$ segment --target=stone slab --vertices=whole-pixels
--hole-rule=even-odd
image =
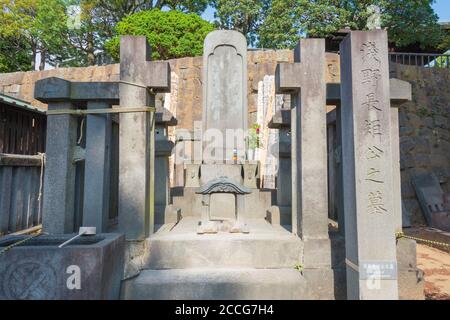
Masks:
[[[119,104],[119,82],[73,82],[63,79],[55,77],[50,77],[36,81],[35,86],[35,99],[45,103],[70,100],[77,101],[101,100],[113,104]]]
[[[235,183],[239,184],[243,184],[242,171],[243,170],[242,165],[238,164],[202,164],[200,168],[200,181],[201,185],[203,185],[214,179],[224,176],[232,179]]]
[[[309,299],[306,286],[306,281],[299,271],[292,269],[263,269],[241,268],[197,268],[193,269],[151,270],[145,270],[136,278],[123,283],[122,292],[122,299],[159,300],[276,300],[284,299],[288,300]]]
[[[301,255],[303,246],[301,240],[279,226],[273,226],[263,219],[250,219],[246,221],[250,234],[222,232],[219,229],[217,234],[197,234],[198,219],[190,217],[183,217],[177,225],[169,231],[163,228],[152,236],[149,240],[150,251],[146,268],[155,269],[171,269],[209,267],[221,268],[227,267],[276,268],[287,268],[292,267],[301,262]]]
[[[423,213],[429,226],[444,230],[445,231],[450,231],[450,211],[446,210],[444,206],[444,194],[438,179],[435,174],[431,173],[432,174],[418,174],[413,176],[411,180],[415,190]]]
[[[245,157],[245,145],[244,136],[247,132],[247,120],[248,114],[247,107],[247,44],[246,39],[241,33],[231,30],[218,30],[209,33],[204,40],[203,59],[203,131],[204,137],[208,137],[212,134],[221,136],[219,140],[211,141],[204,140],[203,150],[204,150],[203,160],[207,163],[216,161],[233,159],[233,149],[237,149],[237,158],[242,161]],[[226,133],[232,130],[241,136],[226,143],[226,140],[231,140]]]
[[[124,237],[118,234],[100,234],[90,237],[82,237],[63,248],[57,248],[60,244],[74,235],[49,236],[43,235],[11,249],[0,256],[0,299],[29,300],[81,300],[118,299],[119,295],[123,269]],[[25,238],[28,236],[11,236],[3,238],[0,242],[0,251],[7,245]]]

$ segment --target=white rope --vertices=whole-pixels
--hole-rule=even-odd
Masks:
[[[357,272],[359,272],[359,268],[358,265],[357,265],[348,259],[346,257],[345,261],[346,265],[350,267],[352,269]]]
[[[42,197],[43,179],[44,175],[45,157],[45,153],[40,153],[38,152],[39,157],[40,155],[41,161],[40,179],[39,193],[37,199],[39,203],[40,203]],[[39,205],[40,208],[40,204]]]
[[[80,135],[78,140],[77,141],[77,145],[80,145],[83,137],[83,130],[85,119],[85,117],[83,117],[81,121],[80,128]]]

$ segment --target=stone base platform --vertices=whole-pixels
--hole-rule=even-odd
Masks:
[[[161,300],[242,300],[265,299],[269,300],[284,299],[308,299],[305,279],[300,272],[294,269],[265,269],[243,268],[190,268],[192,269],[143,270],[138,277],[127,281],[122,286],[122,298],[140,300],[144,299]]]
[[[291,268],[300,263],[303,249],[303,244],[301,240],[290,233],[280,226],[273,226],[263,219],[250,219],[246,220],[249,230],[249,234],[239,233],[219,232],[215,234],[196,234],[199,219],[194,217],[185,217],[177,225],[167,224],[160,228],[152,237],[148,239],[150,251],[146,267],[152,269],[174,269],[207,267],[218,268],[223,267],[276,268]]]
[[[249,230],[249,234],[222,232],[215,234],[196,234],[199,218],[193,217],[185,217],[176,224],[164,224],[148,241],[149,254],[143,270],[138,276],[122,283],[122,299],[305,299],[309,298],[305,276],[295,267],[300,265],[302,260],[303,242],[280,226],[273,226],[263,219],[250,219],[246,220]]]

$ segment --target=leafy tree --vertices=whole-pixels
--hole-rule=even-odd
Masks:
[[[101,8],[103,15],[108,17],[108,18],[116,23],[123,19],[125,17],[143,10],[162,9],[177,10],[186,13],[193,13],[200,14],[204,12],[210,0],[96,0],[99,8]]]
[[[118,22],[126,17],[143,10],[157,9],[176,10],[187,12],[191,12],[199,14],[205,10],[209,0],[157,0],[159,1],[140,0],[71,0],[70,4],[78,6],[81,12],[80,27],[69,29],[69,37],[72,48],[71,58],[64,62],[63,65],[81,66],[86,65],[95,65],[98,61],[99,56],[104,56],[105,43],[116,35],[115,29]]]
[[[65,41],[61,34],[64,34],[65,27],[65,6],[62,0],[0,0],[0,19],[2,22],[0,25],[0,39],[20,39],[21,43],[21,48],[30,50],[31,54],[31,69],[35,68],[36,55],[40,52],[41,58],[39,69],[43,71],[46,61],[50,61],[49,57],[60,52]]]
[[[29,48],[27,42],[23,38],[17,37],[1,37],[0,42],[0,72],[8,72],[23,71],[27,71],[31,69],[31,56]]]
[[[300,0],[296,1],[290,0],[273,0],[267,14],[259,29],[258,35],[261,46],[277,48],[291,48],[302,35],[317,37],[324,37],[345,27],[362,30],[366,29],[367,21],[370,15],[368,8],[373,5],[379,6],[381,13],[382,28],[387,28],[389,35],[389,40],[398,47],[402,47],[417,43],[423,48],[436,46],[440,38],[440,33],[436,15],[431,6],[434,0]]]
[[[264,20],[265,14],[269,8],[271,1],[267,0],[244,0],[240,1],[230,0],[213,0],[212,4],[215,9],[216,27],[223,29],[231,29],[239,31],[245,35],[246,35],[248,42],[252,45],[254,45],[257,39],[257,32],[260,25]]]
[[[399,47],[404,47],[417,42],[423,50],[428,47],[434,47],[439,43],[441,35],[440,32],[440,27],[438,23],[438,17],[434,12],[432,5],[436,0],[426,0],[392,1],[382,0],[382,17],[383,27],[388,28],[389,40]]]
[[[152,59],[168,59],[189,56],[194,56],[202,54],[204,39],[209,32],[214,30],[214,26],[210,23],[204,20],[195,14],[188,14],[178,11],[162,11],[158,9],[142,11],[125,18],[117,24],[116,30],[118,35],[145,35],[152,48]],[[115,59],[119,59],[119,36],[115,36],[114,38],[107,42],[105,46],[108,51]]]

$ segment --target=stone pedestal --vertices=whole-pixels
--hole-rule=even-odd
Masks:
[[[349,299],[398,299],[397,269],[395,233],[395,214],[393,189],[392,154],[391,121],[387,36],[386,31],[352,31],[340,44],[341,60],[342,137],[344,189],[345,235],[347,272],[347,295]]]

